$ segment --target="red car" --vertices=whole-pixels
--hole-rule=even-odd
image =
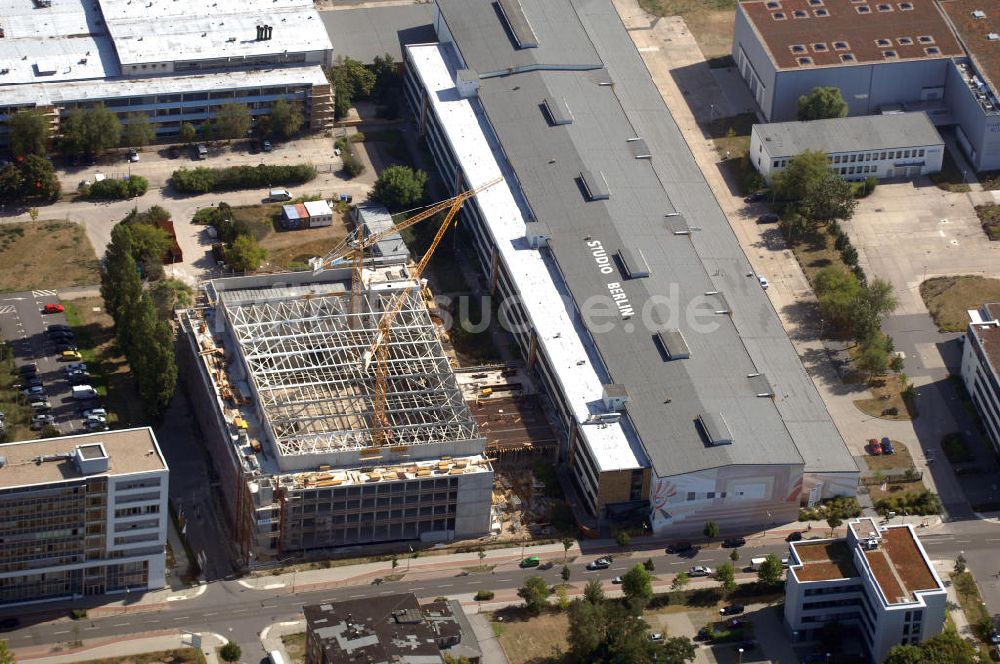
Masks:
[[[883,452],[882,446],[877,439],[872,438],[868,440],[868,449],[870,454],[876,456],[880,456]]]
[[[49,303],[44,305],[43,312],[44,314],[60,313],[64,311],[63,305],[56,303]]]

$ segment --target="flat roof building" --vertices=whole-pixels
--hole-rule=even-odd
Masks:
[[[962,352],[961,375],[965,387],[982,419],[994,449],[1000,452],[1000,303],[988,303],[977,309],[968,311],[969,321]]]
[[[797,642],[819,640],[825,624],[835,621],[858,632],[872,662],[881,662],[890,648],[899,644],[917,644],[941,632],[945,617],[946,591],[911,525],[879,526],[874,519],[867,517],[848,522],[846,538],[790,543],[790,565],[786,583],[785,614],[786,625]]]
[[[978,171],[1000,168],[1000,144],[995,137],[1000,130],[1000,106],[993,84],[1000,66],[1000,42],[989,39],[1000,14],[996,9],[968,0],[910,0],[906,2],[855,2],[851,0],[823,0],[821,4],[807,0],[740,0],[736,10],[732,56],[765,121],[782,122],[796,119],[799,98],[819,86],[837,87],[847,103],[850,116],[873,115],[891,111],[926,112],[936,127],[954,127],[960,148]]]
[[[86,596],[160,589],[165,583],[165,551],[167,527],[168,469],[151,429],[141,428],[0,444],[0,514],[5,515],[0,525],[0,605],[71,599]]]
[[[196,408],[219,474],[235,531],[235,545],[242,560],[262,560],[304,550],[410,540],[435,541],[479,536],[488,533],[493,470],[483,453],[485,442],[457,386],[455,377],[420,293],[402,262],[365,272],[365,294],[358,311],[350,311],[350,269],[219,279],[207,283],[208,306],[187,310],[181,318],[188,338],[185,373],[199,398]],[[363,358],[378,334],[378,322],[389,301],[407,288],[388,343],[383,411],[376,411],[376,364],[367,365]],[[382,438],[374,434],[376,412],[380,413]]]
[[[521,37],[532,46],[518,47],[508,36],[513,28],[490,2],[439,0],[435,23],[440,43],[407,47],[406,94],[445,182],[458,190],[505,178],[465,203],[463,229],[476,259],[509,313],[508,327],[551,401],[565,461],[583,507],[602,520],[609,505],[643,505],[655,532],[699,531],[710,518],[730,530],[748,530],[795,515],[804,492],[818,498],[856,491],[857,468],[758,283],[735,237],[610,2],[589,2],[585,12],[572,0],[522,1],[518,6],[532,32]],[[661,339],[683,339],[686,352],[664,352]],[[760,395],[758,376],[779,388]]]
[[[19,0],[0,0],[3,34],[0,47],[0,145],[7,142],[6,116],[19,110],[37,108],[49,116],[56,134],[62,117],[73,108],[102,103],[126,122],[128,113],[145,113],[159,135],[176,135],[182,121],[198,125],[211,117],[222,103],[246,103],[252,115],[266,115],[277,98],[299,103],[309,127],[326,127],[332,116],[332,91],[322,69],[332,63],[332,47],[325,28],[311,2],[300,0],[220,0],[209,7],[189,0],[145,2],[139,14],[129,0],[58,0],[42,4]]]
[[[444,661],[443,655],[449,655],[456,661],[463,657],[473,664],[478,664],[482,653],[478,642],[459,602],[455,600],[419,604],[415,595],[408,593],[303,606],[306,622],[306,664],[349,664],[362,661],[372,664],[408,663],[417,664],[432,664]]]
[[[808,121],[799,121],[752,125],[749,158],[768,183],[774,174],[784,169],[792,158],[808,150],[825,152],[834,171],[848,180],[862,180],[868,177],[883,179],[920,176],[941,171],[945,143],[925,112],[913,112]]]

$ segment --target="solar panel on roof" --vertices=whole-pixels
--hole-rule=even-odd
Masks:
[[[537,38],[529,23],[519,0],[497,0],[502,15],[519,48],[534,48],[538,46]]]

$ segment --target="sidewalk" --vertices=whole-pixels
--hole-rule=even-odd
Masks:
[[[184,648],[197,648],[202,652],[208,664],[218,664],[219,660],[216,654],[216,648],[225,644],[226,640],[220,635],[211,633],[171,632],[162,632],[134,637],[114,637],[84,641],[82,647],[54,652],[59,646],[39,646],[32,648],[21,648],[14,651],[19,662],[30,661],[34,664],[72,664],[76,662],[103,658],[118,657]]]

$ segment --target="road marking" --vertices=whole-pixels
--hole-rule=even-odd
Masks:
[[[660,48],[656,46],[652,46],[650,47],[641,47],[636,50],[641,53],[652,52],[656,52],[660,50]]]
[[[231,610],[230,613],[244,613],[248,611],[247,609],[233,609],[235,610]]]
[[[415,591],[424,589],[424,587],[414,587],[410,589],[413,591]]]
[[[53,635],[65,634],[70,633],[70,630],[63,630],[61,631],[57,631],[53,632]]]
[[[45,297],[54,296],[57,294],[55,290],[36,290],[31,292],[34,298]]]
[[[16,309],[14,305],[0,305],[0,314],[4,314],[15,313]]]
[[[218,613],[217,612],[213,612],[211,613],[205,613],[204,616],[206,617],[218,615]]]
[[[114,627],[130,626],[131,623],[120,623],[116,624],[111,625]]]
[[[362,597],[365,595],[361,594],[357,594],[355,595],[350,595],[349,597],[350,599]]]

